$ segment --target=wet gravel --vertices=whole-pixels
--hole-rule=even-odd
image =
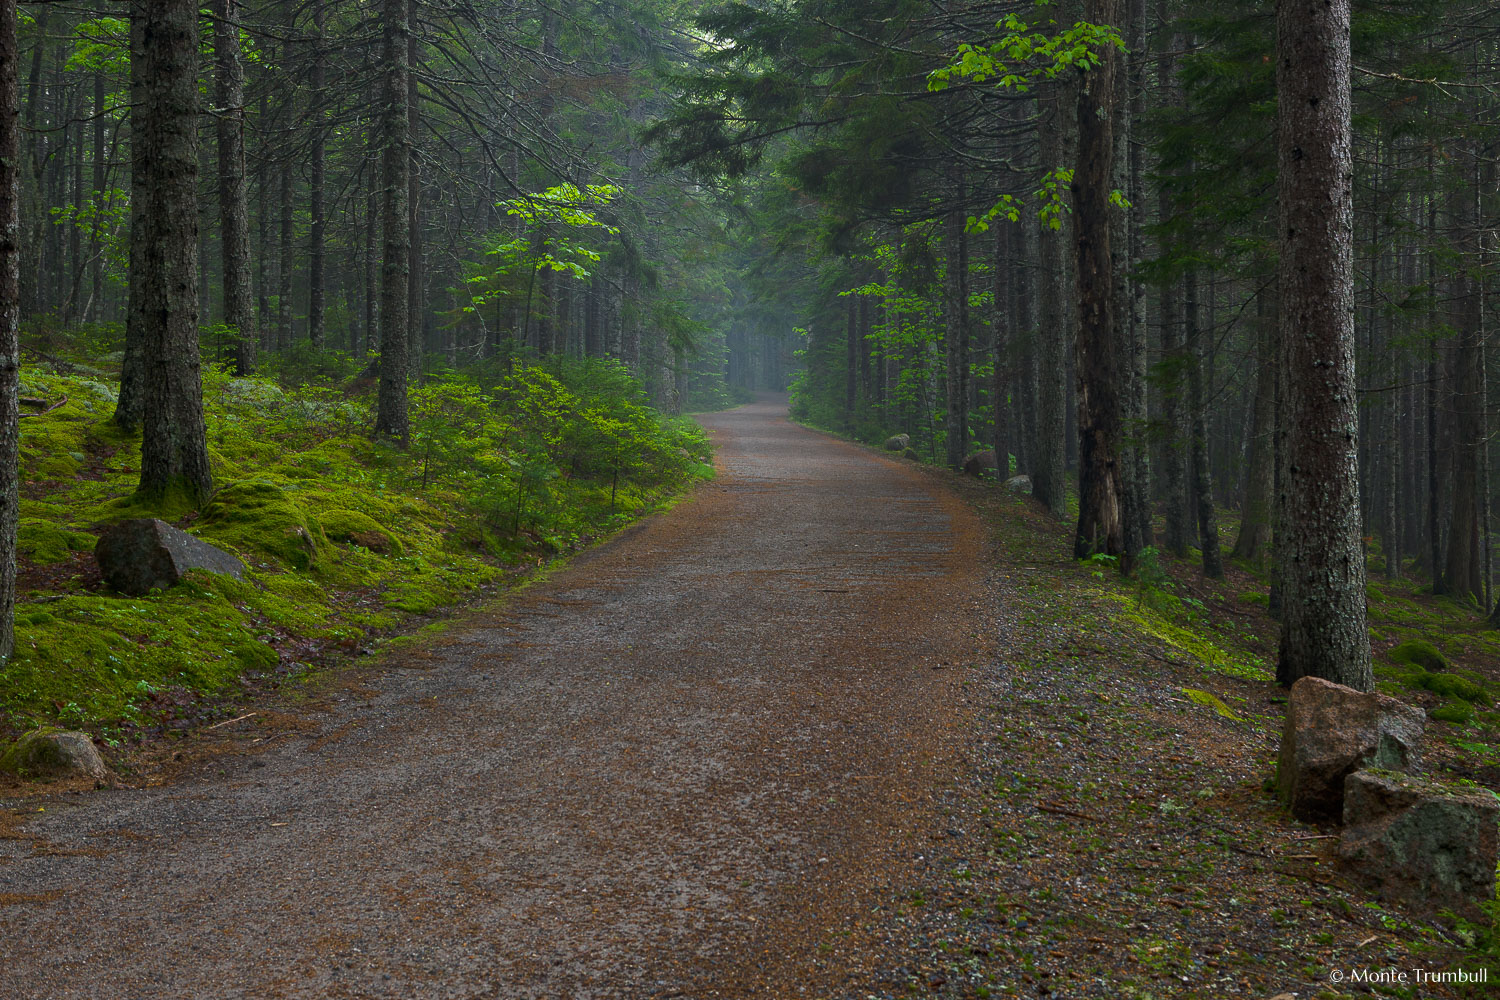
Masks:
[[[982,526],[966,504],[911,466],[788,424],[780,400],[703,418],[719,444],[720,476],[682,504],[502,603],[467,615],[442,637],[395,652],[329,697],[326,710],[285,717],[268,711],[214,737],[233,741],[228,753],[189,737],[182,771],[168,785],[0,803],[0,812],[28,817],[0,840],[0,998],[340,997],[513,998],[850,996],[867,974],[870,917],[923,862],[943,824],[933,789],[956,770],[971,723],[960,690],[980,629]]]

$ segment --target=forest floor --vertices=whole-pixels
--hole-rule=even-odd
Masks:
[[[719,478],[687,501],[504,601],[460,616],[443,632],[325,676],[297,701],[247,705],[245,718],[186,735],[136,763],[135,787],[99,792],[57,789],[0,803],[0,997],[892,998],[896,997],[1323,998],[1364,995],[1333,984],[1334,971],[1481,968],[1458,934],[1375,899],[1339,868],[1329,833],[1291,822],[1262,788],[1276,752],[1283,695],[1264,679],[1268,618],[1234,594],[1254,583],[1241,572],[1226,585],[1161,582],[1173,602],[1120,583],[1111,569],[1065,559],[1066,530],[1023,497],[788,425],[778,405],[764,403],[704,418],[719,443]],[[1460,997],[1462,991],[1426,986],[1389,996]],[[1185,607],[1203,619],[1192,631],[1167,620]]]
[[[905,897],[891,900],[879,923],[885,963],[858,969],[850,981],[870,984],[839,996],[886,997],[1224,998],[1487,997],[1492,986],[1353,986],[1357,973],[1400,971],[1415,985],[1418,970],[1488,970],[1490,983],[1500,980],[1496,953],[1482,949],[1486,929],[1424,919],[1362,887],[1337,858],[1337,832],[1293,822],[1267,789],[1279,746],[1286,693],[1270,681],[1277,625],[1251,596],[1262,582],[1241,566],[1219,583],[1171,560],[1155,588],[1122,582],[1113,568],[1069,559],[1071,532],[1026,497],[944,472],[929,471],[974,506],[992,532],[993,557],[986,583],[997,649],[966,670],[965,702],[974,712],[964,764],[942,797],[943,826]],[[1440,775],[1500,787],[1500,775],[1487,760],[1494,734],[1429,722],[1426,763]],[[1430,597],[1420,604],[1402,598],[1399,623],[1375,606],[1371,621],[1390,631],[1452,623],[1457,609],[1435,605]],[[1488,675],[1494,665],[1476,648],[1490,642],[1477,621],[1442,645],[1474,646],[1464,661]],[[1382,680],[1409,700],[1441,703],[1427,691],[1425,699]],[[1382,662],[1380,676],[1397,677],[1400,669]]]

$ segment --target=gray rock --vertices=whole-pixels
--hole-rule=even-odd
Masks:
[[[1345,826],[1340,843],[1340,855],[1368,879],[1390,894],[1427,911],[1450,909],[1472,918],[1481,916],[1477,903],[1494,899],[1500,813],[1500,799],[1485,788],[1452,788],[1397,772],[1361,770],[1345,779],[1343,818]]]
[[[1336,821],[1342,816],[1345,779],[1355,771],[1368,767],[1397,771],[1415,769],[1427,715],[1419,708],[1378,693],[1365,693],[1315,677],[1302,677],[1292,686],[1287,707],[1278,768],[1278,790],[1294,816],[1305,821]]]
[[[1018,475],[1005,481],[1005,487],[1012,492],[1027,494],[1031,494],[1033,489],[1031,477],[1024,475]]]
[[[126,595],[141,596],[154,589],[166,589],[177,584],[188,570],[198,569],[244,579],[245,566],[238,558],[157,519],[134,519],[120,522],[109,527],[100,537],[94,550],[104,580],[112,587]]]
[[[995,476],[998,467],[996,453],[992,450],[985,450],[969,456],[963,463],[963,471],[968,475],[981,478]]]
[[[93,778],[97,783],[112,783],[114,777],[87,733],[45,728],[28,732],[0,756],[0,770],[28,779],[45,779],[79,777]]]
[[[904,433],[892,437],[887,440],[884,445],[884,449],[888,451],[901,452],[909,447],[910,439],[910,435]]]

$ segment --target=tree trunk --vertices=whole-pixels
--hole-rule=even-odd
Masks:
[[[409,205],[410,146],[408,76],[409,0],[382,0],[384,85],[382,99],[383,227],[384,241],[381,288],[381,355],[375,435],[406,441],[409,435],[407,384],[409,368],[409,292],[411,243]]]
[[[1128,300],[1124,305],[1128,364],[1131,372],[1129,394],[1125,401],[1125,432],[1131,443],[1128,459],[1132,465],[1127,485],[1126,516],[1135,523],[1126,538],[1144,548],[1154,545],[1150,452],[1147,430],[1149,425],[1148,362],[1148,338],[1145,282],[1133,277],[1128,281]],[[1128,0],[1126,75],[1128,115],[1123,119],[1127,126],[1125,147],[1127,151],[1128,244],[1117,248],[1119,252],[1128,252],[1124,265],[1116,270],[1132,275],[1138,273],[1144,254],[1145,198],[1143,143],[1137,139],[1144,124],[1146,112],[1146,0]]]
[[[1100,62],[1085,77],[1078,93],[1078,158],[1072,186],[1076,240],[1079,319],[1075,356],[1079,460],[1079,512],[1074,549],[1075,558],[1084,558],[1097,553],[1126,558],[1122,497],[1120,376],[1122,372],[1116,334],[1115,287],[1109,194],[1113,187],[1115,150],[1113,124],[1118,111],[1115,49],[1105,45],[1097,54]],[[1095,24],[1118,24],[1120,0],[1087,0],[1084,18]]]
[[[1350,0],[1277,0],[1277,50],[1281,367],[1285,377],[1282,419],[1278,421],[1282,473],[1277,533],[1282,589],[1282,627],[1276,679],[1285,687],[1304,676],[1317,676],[1367,692],[1374,687],[1365,612],[1365,568],[1360,536],[1353,314],[1353,171],[1351,155]]]
[[[16,595],[16,557],[19,510],[19,350],[20,264],[20,171],[17,0],[0,0],[0,664],[9,659],[14,652],[14,610]]]
[[[1184,431],[1188,422],[1182,382],[1185,366],[1178,281],[1169,277],[1160,286],[1160,345],[1161,361],[1157,371],[1162,404],[1161,490],[1164,501],[1164,545],[1174,556],[1185,557],[1189,543],[1190,521],[1186,498],[1188,448]],[[1180,103],[1182,98],[1172,51],[1181,46],[1181,40],[1172,35],[1163,40],[1164,51],[1158,60],[1158,84],[1164,100],[1170,104]],[[1158,222],[1164,224],[1175,215],[1174,196],[1166,184],[1159,189]],[[1163,25],[1171,24],[1165,0],[1157,0],[1158,17]]]
[[[1198,309],[1197,274],[1190,271],[1186,277],[1185,318],[1186,352],[1190,417],[1190,434],[1193,470],[1193,505],[1197,517],[1203,572],[1210,578],[1222,578],[1223,571],[1217,525],[1215,520],[1209,442],[1207,395],[1204,383],[1205,349]]]
[[[113,419],[123,431],[132,432],[140,428],[143,416],[145,370],[144,329],[140,310],[144,302],[141,284],[145,271],[145,241],[149,199],[146,190],[134,190],[130,199],[128,291],[125,337],[119,392]],[[145,13],[132,6],[129,29],[130,50],[129,73],[131,112],[128,120],[131,133],[131,178],[146,177],[150,169],[144,132],[144,116],[136,113],[136,109],[143,109],[148,99],[147,88],[145,38]]]
[[[858,320],[857,295],[851,293],[846,296],[846,348],[844,418],[845,429],[850,432],[854,431],[857,390],[858,342],[860,334]]]
[[[1011,369],[1007,320],[1014,297],[1010,292],[1015,274],[1011,260],[1010,245],[1013,232],[1011,224],[1001,222],[995,226],[994,248],[992,270],[992,305],[991,312],[993,372],[991,396],[993,418],[991,443],[997,462],[997,479],[1003,482],[1010,476],[1011,434],[1009,420]]]
[[[957,204],[947,215],[946,223],[945,342],[947,366],[945,440],[946,462],[952,468],[961,470],[968,449],[969,341],[969,252],[964,203],[968,194],[963,170],[955,170],[955,197]]]
[[[279,176],[279,191],[280,229],[277,278],[276,341],[278,351],[284,354],[290,350],[293,344],[292,295],[295,254],[294,233],[293,169],[289,161],[281,165]]]
[[[371,177],[369,194],[366,199],[366,217],[364,231],[364,243],[362,285],[364,290],[364,335],[363,352],[367,354],[377,352],[381,341],[379,330],[379,306],[380,294],[377,273],[379,257],[378,245],[381,213],[381,201],[374,178],[376,169],[372,163],[369,169]]]
[[[1455,325],[1459,334],[1453,370],[1451,459],[1452,507],[1447,548],[1445,577],[1449,594],[1462,601],[1484,600],[1481,566],[1480,450],[1484,447],[1483,376],[1483,315],[1479,281],[1465,270],[1457,277]],[[1461,249],[1469,260],[1477,260],[1480,252],[1477,208],[1478,184],[1458,192],[1457,222]]]
[[[92,183],[97,210],[103,207],[106,184],[106,136],[108,129],[106,118],[107,95],[104,74],[95,72],[93,81],[94,109]],[[90,274],[91,282],[90,305],[85,311],[84,319],[97,321],[103,318],[104,267],[101,243],[102,219],[97,211],[91,228],[90,247]]]
[[[1035,451],[1032,457],[1033,496],[1055,516],[1062,517],[1066,514],[1065,475],[1066,429],[1065,352],[1069,337],[1068,278],[1065,235],[1067,222],[1059,217],[1060,228],[1040,227],[1040,324],[1034,340],[1037,378]],[[1043,110],[1040,126],[1041,166],[1044,171],[1065,168],[1063,139],[1069,88],[1060,82],[1053,85],[1050,106]]]
[[[234,374],[244,376],[253,370],[258,337],[250,272],[250,254],[244,123],[244,81],[238,29],[238,0],[216,0],[214,38],[216,67],[217,147],[225,322],[232,330],[233,346],[229,357]]]
[[[198,343],[197,122],[200,108],[197,81],[199,5],[193,0],[156,0],[132,8],[132,20],[140,20],[145,42],[145,104],[130,110],[140,121],[133,134],[146,153],[135,162],[145,170],[132,178],[132,191],[145,202],[140,285],[143,357],[145,373],[140,494],[157,501],[180,496],[196,505],[209,497],[213,488],[203,415]]]
[[[1276,320],[1272,306],[1275,292],[1273,288],[1262,290],[1257,297],[1257,335],[1258,347],[1255,390],[1253,401],[1248,459],[1240,528],[1231,558],[1255,562],[1270,550],[1273,523],[1275,451],[1274,447],[1277,355]]]
[[[322,352],[326,345],[326,291],[325,258],[326,254],[325,151],[326,139],[322,123],[325,116],[325,50],[323,37],[325,13],[323,0],[313,0],[312,19],[315,48],[310,76],[310,102],[313,121],[309,159],[309,212],[308,333],[313,351]]]
[[[421,178],[416,153],[416,137],[419,125],[419,93],[416,69],[421,59],[421,47],[413,31],[408,38],[409,67],[407,81],[409,169],[408,230],[411,254],[408,289],[408,310],[409,364],[414,376],[420,376],[423,354],[425,350],[423,320],[425,313],[425,298],[424,255],[421,234]]]

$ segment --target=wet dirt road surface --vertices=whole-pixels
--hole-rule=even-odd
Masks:
[[[869,954],[860,930],[934,835],[933,787],[955,768],[963,738],[962,657],[975,657],[983,531],[967,507],[911,466],[787,423],[783,402],[766,400],[703,420],[717,441],[719,476],[679,505],[505,601],[465,616],[444,636],[388,655],[303,724],[250,742],[254,726],[227,752],[161,785],[7,803],[31,816],[0,840],[0,998],[773,998],[856,995],[870,965],[900,959]]]

